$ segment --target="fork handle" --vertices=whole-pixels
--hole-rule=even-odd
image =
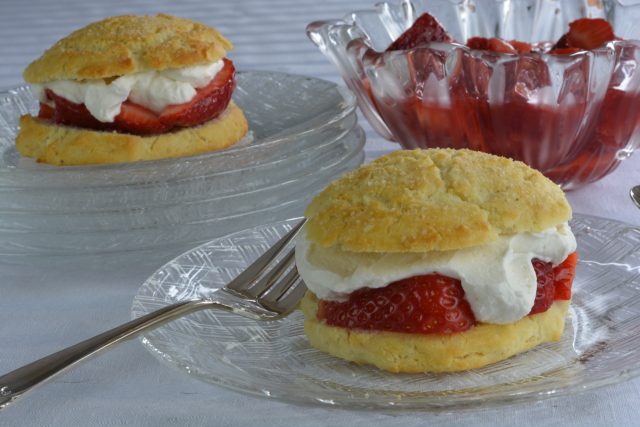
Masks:
[[[5,407],[23,394],[41,384],[103,350],[110,348],[143,332],[158,327],[167,322],[199,310],[212,307],[229,308],[213,301],[193,300],[175,303],[121,325],[21,367],[4,375],[0,376],[0,409]]]

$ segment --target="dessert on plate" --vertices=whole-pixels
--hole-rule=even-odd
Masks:
[[[163,14],[155,16],[117,16],[93,23],[60,40],[26,68],[23,76],[40,102],[38,117],[27,115],[21,117],[16,146],[21,154],[41,162],[57,165],[74,165],[139,161],[191,155],[227,147],[237,142],[247,133],[248,125],[244,114],[230,98],[235,87],[235,71],[233,63],[224,56],[233,45],[216,30],[198,22]]]
[[[306,211],[307,221],[296,244],[296,265],[309,290],[301,302],[305,332],[311,344],[321,350],[350,361],[372,365],[391,372],[448,372],[472,369],[503,360],[545,342],[559,340],[563,331],[577,259],[575,239],[567,222],[571,217],[571,209],[561,189],[542,174],[519,162],[489,154],[466,150],[428,149],[396,151],[339,178],[313,199]]]

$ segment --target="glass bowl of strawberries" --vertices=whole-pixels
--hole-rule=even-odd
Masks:
[[[379,3],[375,9],[350,13],[342,20],[312,22],[306,29],[309,37],[338,68],[347,85],[356,93],[362,112],[378,133],[408,149],[435,147],[468,148],[505,156],[522,161],[539,170],[566,189],[574,189],[599,179],[608,174],[640,144],[640,34],[640,1],[530,0],[526,1],[510,0],[478,2],[467,0],[405,0],[400,3]]]

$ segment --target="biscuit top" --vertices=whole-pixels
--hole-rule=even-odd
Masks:
[[[110,78],[127,74],[174,68],[180,68],[214,62],[224,57],[233,45],[216,30],[198,22],[163,14],[155,16],[121,16],[108,18],[80,29],[60,40],[26,68],[23,78],[29,83],[44,83],[57,80],[77,80]]]
[[[487,243],[502,235],[526,232],[539,232],[570,220],[571,209],[561,189],[542,174],[520,162],[501,157],[469,150],[430,149],[396,151],[339,178],[313,199],[305,213],[308,220],[305,226],[308,239],[324,247],[335,245],[344,250],[355,252],[420,252],[434,250],[453,250]]]

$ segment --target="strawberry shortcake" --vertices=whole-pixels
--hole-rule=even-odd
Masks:
[[[305,332],[311,344],[321,350],[350,361],[373,365],[392,372],[448,372],[472,369],[503,360],[545,342],[559,340],[563,332],[577,259],[575,238],[568,224],[572,212],[561,189],[540,173],[520,162],[471,150],[430,149],[396,151],[342,177],[331,184],[312,201],[306,212],[308,220],[296,244],[296,265],[309,290],[301,302]]]
[[[234,64],[224,56],[233,45],[217,31],[201,23],[161,14],[156,16],[124,16],[112,17],[89,25],[60,40],[26,68],[24,76],[41,105],[37,117],[26,115],[21,117],[16,146],[21,154],[41,162],[57,165],[71,165],[128,162],[191,155],[227,147],[237,142],[247,133],[248,125],[243,112],[230,99],[236,83]]]

